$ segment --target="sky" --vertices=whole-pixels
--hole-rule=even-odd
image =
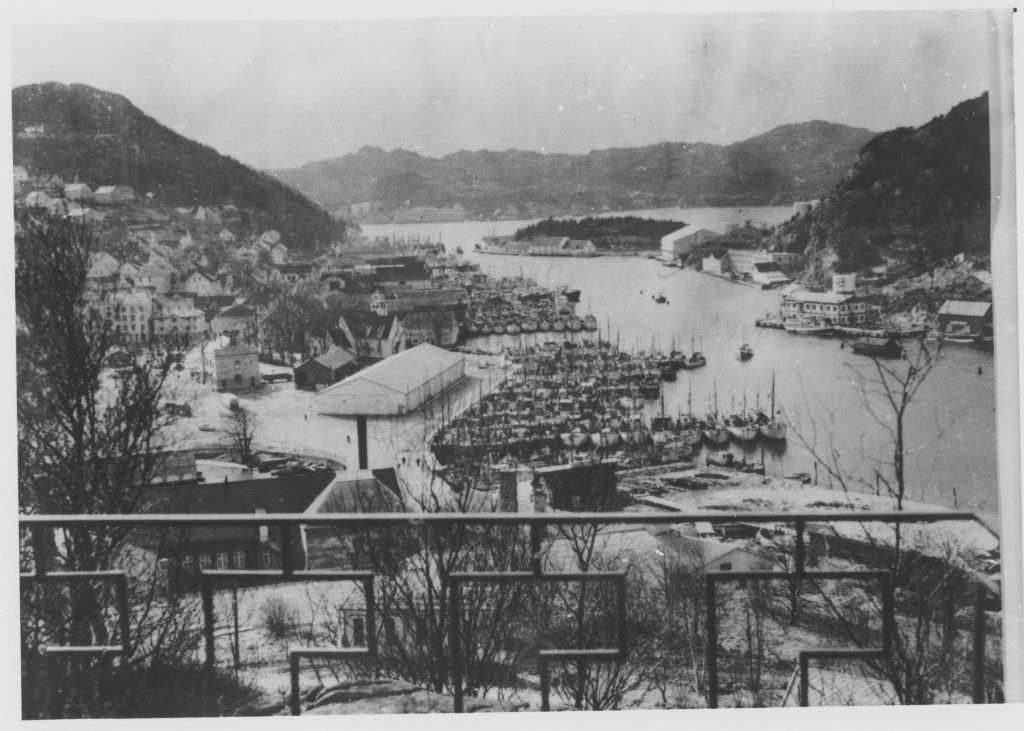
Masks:
[[[771,130],[778,125],[820,119],[878,131],[921,124],[988,88],[988,21],[981,11],[876,12],[409,18],[208,22],[24,24],[12,26],[12,85],[50,81],[81,83],[121,94],[164,125],[260,169],[286,168],[356,152],[365,145],[412,150],[433,158],[463,150],[517,149],[578,154],[604,148],[641,146],[665,141],[727,144]]]

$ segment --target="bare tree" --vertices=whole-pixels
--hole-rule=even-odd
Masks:
[[[925,704],[968,692],[967,632],[963,622],[972,596],[971,551],[966,545],[939,547],[927,533],[895,523],[887,532],[863,526],[863,540],[854,543],[832,529],[833,557],[890,571],[896,619],[892,634],[892,649],[887,658],[864,661],[871,672],[890,683],[900,704]],[[943,344],[931,345],[923,341],[908,348],[907,359],[891,363],[875,359],[871,367],[859,373],[863,405],[887,438],[887,454],[870,460],[872,481],[857,473],[833,447],[823,455],[800,435],[833,486],[838,486],[844,493],[875,492],[889,496],[896,511],[903,511],[908,495],[907,457],[911,450],[905,435],[915,397],[938,362]],[[880,642],[879,618],[883,607],[883,590],[874,583],[861,589],[838,591],[833,581],[815,588],[828,613],[824,628],[838,639],[859,647],[875,646]]]
[[[232,410],[228,417],[229,423],[226,431],[232,447],[239,461],[247,465],[251,462],[253,455],[253,443],[257,428],[257,415],[253,411],[241,406]]]
[[[106,359],[117,332],[95,303],[104,301],[101,292],[92,299],[86,288],[86,277],[94,247],[87,227],[70,219],[18,212],[15,242],[16,267],[15,274],[19,508],[22,513],[73,514],[114,514],[135,512],[141,507],[144,489],[157,471],[161,452],[170,446],[167,428],[175,418],[160,406],[172,361],[171,355],[157,363],[136,358],[115,373],[106,368]],[[31,562],[45,562],[50,570],[77,571],[129,570],[131,578],[131,639],[119,636],[112,583],[83,582],[27,586],[22,593],[23,714],[35,718],[40,711],[41,647],[48,645],[111,645],[130,639],[136,651],[130,658],[77,661],[77,668],[64,665],[52,684],[62,689],[63,713],[94,715],[113,712],[124,702],[124,680],[139,680],[159,667],[173,667],[194,652],[198,638],[188,625],[196,607],[185,598],[166,596],[165,585],[133,534],[124,528],[74,527],[44,532],[41,553],[32,552]],[[26,570],[30,564],[23,537],[22,565]]]

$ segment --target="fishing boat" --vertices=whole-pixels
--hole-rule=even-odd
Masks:
[[[777,418],[775,407],[775,378],[773,374],[771,402],[771,417],[761,412],[757,413],[758,430],[762,437],[770,440],[779,441],[785,441],[787,432],[787,424]]]
[[[577,289],[567,289],[562,292],[562,294],[568,302],[573,303],[577,303],[580,301],[581,291]]]
[[[559,332],[563,332],[566,328],[565,324],[561,318],[555,320],[552,327],[554,331]]]
[[[682,357],[681,367],[687,369],[692,369],[705,366],[707,362],[702,352],[694,350],[694,340],[692,335],[691,337],[691,355],[688,359],[684,354]]]
[[[546,320],[542,319],[538,324],[539,331],[543,332],[547,332],[551,330],[551,324]]]
[[[508,324],[505,329],[508,334],[515,335],[520,333],[521,331],[519,324],[513,321]]]
[[[574,332],[579,331],[583,328],[582,322],[574,316],[567,319],[566,327],[570,330]]]
[[[666,297],[662,294],[658,294],[660,295],[654,296],[652,297],[656,303],[661,304],[666,303],[667,301]]]
[[[741,361],[745,361],[750,360],[753,356],[753,351],[750,345],[746,343],[743,343],[740,348],[738,358]]]
[[[527,333],[531,333],[536,332],[538,327],[538,323],[532,318],[527,318],[522,321],[521,326],[522,332]]]
[[[718,416],[717,389],[715,389],[714,400],[714,411],[706,417],[703,424],[702,433],[704,440],[713,445],[721,445],[727,443],[730,437],[729,431],[720,421]]]
[[[660,373],[661,379],[665,381],[677,381],[677,374],[675,370],[670,368],[663,368]]]
[[[588,314],[587,316],[583,318],[582,324],[585,329],[591,331],[596,331],[599,326],[597,319],[592,314]]]

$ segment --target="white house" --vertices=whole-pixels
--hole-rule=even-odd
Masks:
[[[205,316],[203,312],[195,307],[192,298],[171,297],[156,295],[153,299],[152,330],[153,336],[163,339],[181,339],[185,342],[190,342],[202,336],[206,330]]]
[[[771,288],[783,286],[791,281],[786,275],[782,273],[778,265],[774,262],[756,263],[753,270],[750,273],[752,281],[761,285],[766,288]]]
[[[686,257],[693,246],[718,238],[718,234],[711,230],[694,224],[690,224],[661,238],[661,244],[662,258]]]
[[[373,365],[317,393],[313,398],[317,413],[335,415],[392,415],[412,412],[429,400],[436,397],[462,379],[465,374],[465,356],[425,343]]]
[[[723,253],[721,257],[716,256],[714,252],[710,252],[702,261],[702,271],[720,275],[728,271],[729,267],[728,253]]]
[[[769,252],[763,251],[743,249],[731,249],[728,251],[730,266],[732,271],[739,275],[752,274],[757,264],[774,263],[773,255]]]
[[[34,208],[46,208],[52,200],[51,197],[42,191],[31,191],[26,197],[25,202],[26,206]]]
[[[29,180],[29,174],[27,170],[22,166],[17,165],[13,167],[13,178],[14,182],[25,182]]]
[[[69,200],[87,200],[91,198],[93,194],[91,189],[86,184],[78,183],[74,183],[64,186],[64,195]]]
[[[206,345],[203,350],[203,382],[212,384],[219,390],[237,390],[255,387],[259,382],[259,373],[258,352],[255,347],[241,342],[231,337],[220,337]]]

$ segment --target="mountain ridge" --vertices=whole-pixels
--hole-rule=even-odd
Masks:
[[[783,125],[740,142],[724,145],[701,142],[662,142],[647,146],[592,150],[586,154],[548,153],[519,150],[461,150],[434,158],[400,148],[390,151],[367,145],[354,153],[268,173],[293,186],[329,210],[338,211],[359,203],[378,202],[384,210],[394,210],[406,203],[444,207],[459,204],[473,215],[487,215],[511,206],[522,212],[543,212],[543,207],[592,212],[604,209],[619,210],[659,205],[770,205],[817,197],[841,174],[873,135],[869,130],[818,120]]]

